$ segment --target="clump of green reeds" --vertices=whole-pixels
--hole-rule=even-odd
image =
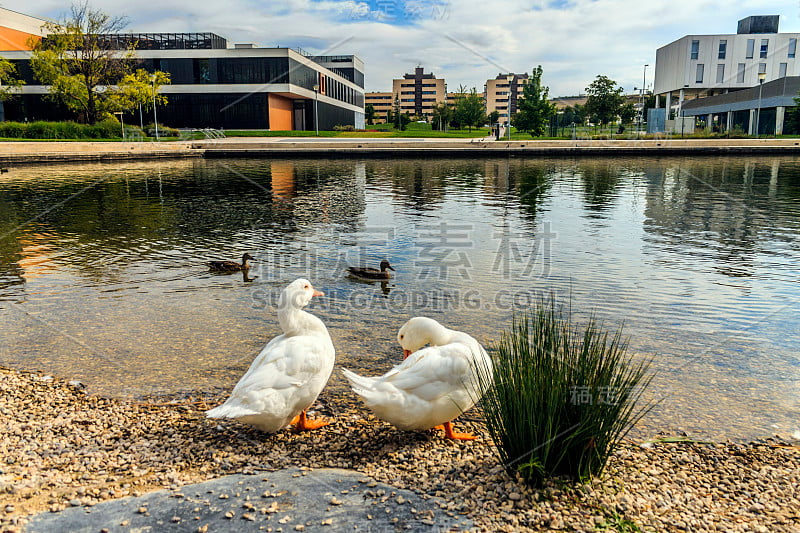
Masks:
[[[495,350],[493,375],[486,369],[478,369],[479,377],[488,388],[482,402],[487,428],[493,439],[500,459],[510,473],[519,472],[528,483],[540,486],[546,477],[565,476],[579,481],[601,473],[616,445],[649,408],[637,406],[643,391],[650,381],[649,360],[636,362],[626,354],[628,343],[622,336],[622,327],[612,334],[604,330],[593,315],[584,326],[572,324],[571,312],[556,304],[555,297],[540,301],[521,318],[515,318],[510,331],[504,333]]]

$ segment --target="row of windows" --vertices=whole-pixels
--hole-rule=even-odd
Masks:
[[[413,82],[411,83],[401,83],[401,87],[404,88],[415,87],[416,83],[417,82]],[[420,83],[421,87],[436,87],[437,85],[438,84],[432,83]]]
[[[700,40],[691,40],[690,59],[695,60],[699,58],[700,48]],[[797,38],[790,38],[787,49],[787,58],[796,58]],[[760,39],[759,58],[767,58],[769,46],[769,39]],[[726,59],[727,55],[727,40],[721,39],[718,45],[718,59]],[[747,39],[746,59],[753,59],[755,51],[755,39]]]
[[[316,84],[320,93],[337,100],[358,106],[363,107],[364,103],[364,95],[360,92],[307,66],[290,59],[289,82],[290,83],[313,91]]]
[[[738,63],[737,66],[736,83],[744,83],[745,81],[746,63]],[[716,74],[716,83],[720,84],[725,83],[725,64],[718,64]],[[703,83],[704,75],[704,64],[696,64],[696,83]],[[784,77],[787,75],[788,67],[788,63],[779,63],[779,69],[778,78]],[[766,74],[767,67],[766,63],[758,63],[758,74]]]

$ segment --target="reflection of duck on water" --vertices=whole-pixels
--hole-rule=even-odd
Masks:
[[[242,257],[242,263],[240,264],[233,261],[223,260],[212,261],[206,262],[211,272],[233,272],[246,271],[250,269],[249,261],[256,259],[245,252]]]
[[[388,281],[384,280],[385,281],[381,281],[381,290],[384,296],[388,296],[394,286],[390,286]]]
[[[388,260],[383,260],[380,264],[380,269],[377,269],[369,267],[348,267],[347,269],[350,275],[363,279],[376,280],[389,279],[393,275],[387,270],[395,271],[395,269],[390,265]]]

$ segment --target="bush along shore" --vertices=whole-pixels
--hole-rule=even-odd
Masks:
[[[797,446],[768,439],[748,444],[691,442],[685,439],[657,438],[645,444],[625,440],[611,457],[602,476],[586,483],[551,478],[535,489],[499,465],[485,427],[468,413],[459,420],[459,426],[482,436],[474,442],[445,441],[439,432],[400,432],[370,416],[350,394],[336,394],[336,387],[325,390],[316,407],[316,415],[333,417],[331,425],[312,432],[297,434],[287,431],[269,436],[239,424],[205,420],[204,410],[221,402],[224,394],[195,395],[191,397],[120,400],[87,395],[81,384],[40,374],[0,370],[0,531],[22,531],[27,517],[39,512],[53,512],[164,488],[178,492],[183,485],[235,473],[258,473],[293,466],[316,468],[329,467],[353,469],[379,481],[440,499],[438,513],[453,516],[469,516],[482,531],[800,531],[800,454]],[[263,516],[265,530],[280,527],[277,517]]]
[[[56,122],[37,121],[33,122],[0,122],[0,138],[5,139],[68,140],[99,140],[122,139],[124,130],[126,140],[143,140],[149,137],[155,137],[155,125],[151,124],[145,126],[144,130],[137,126],[131,125],[123,125],[113,117],[93,124],[82,124],[70,121]],[[160,137],[180,137],[180,130],[159,125],[158,129]]]

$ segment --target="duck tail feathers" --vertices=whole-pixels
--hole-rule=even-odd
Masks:
[[[349,382],[353,390],[357,393],[367,392],[373,388],[374,382],[374,378],[363,377],[347,369],[343,368],[342,373]]]
[[[223,404],[206,412],[206,418],[229,418],[233,419],[251,415],[259,414],[254,411],[240,406],[232,406],[227,404]]]

